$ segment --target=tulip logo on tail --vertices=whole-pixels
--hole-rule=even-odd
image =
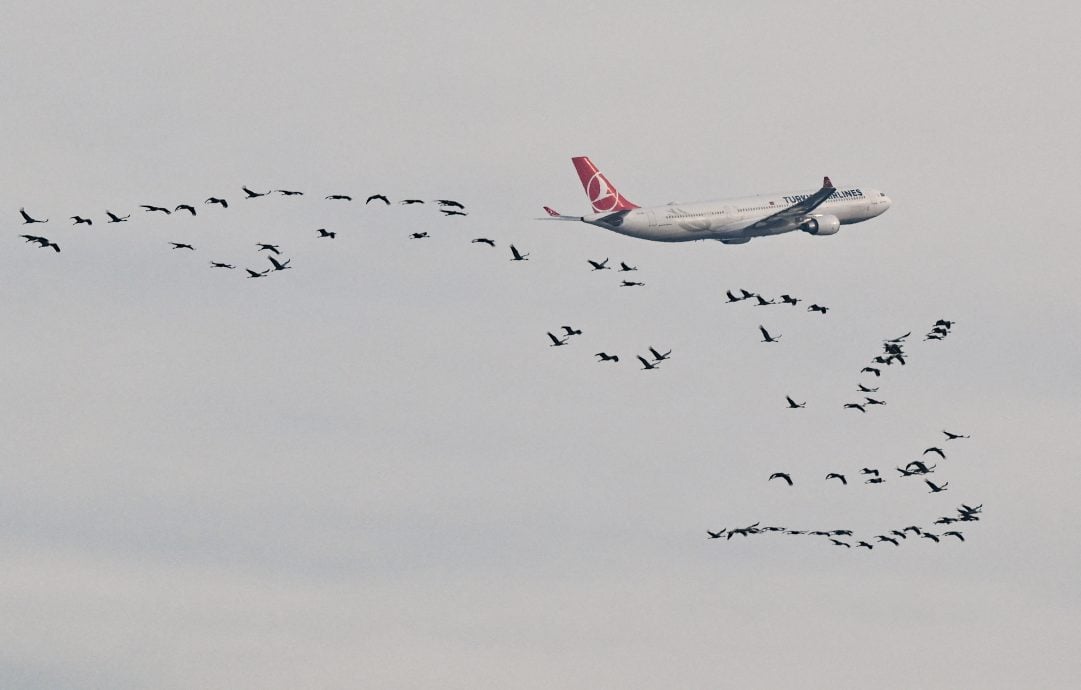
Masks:
[[[637,206],[624,198],[619,193],[606,178],[587,157],[576,157],[572,159],[585,191],[594,211],[598,213],[637,208]]]
[[[586,184],[586,191],[595,212],[602,212],[613,211],[618,204],[618,193],[613,190],[610,184],[604,176],[598,170],[589,180]]]

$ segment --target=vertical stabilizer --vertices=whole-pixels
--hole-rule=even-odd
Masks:
[[[633,209],[639,207],[621,195],[605,176],[597,168],[588,157],[583,156],[571,158],[581,182],[594,211],[599,213]]]

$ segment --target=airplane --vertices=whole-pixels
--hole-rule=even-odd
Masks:
[[[594,212],[580,217],[564,215],[545,205],[546,220],[580,221],[624,235],[653,241],[674,242],[710,239],[727,244],[745,244],[755,237],[776,235],[798,230],[814,235],[834,235],[844,225],[862,222],[883,214],[891,205],[891,199],[881,191],[865,187],[848,186],[836,188],[827,176],[819,189],[690,203],[676,203],[642,208],[625,198],[587,156],[571,158]]]

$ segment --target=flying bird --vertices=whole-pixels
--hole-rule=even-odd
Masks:
[[[714,532],[707,530],[708,539],[717,539],[722,537],[725,530],[723,527],[720,531]]]
[[[512,261],[519,261],[528,260],[529,253],[522,254],[518,251],[514,245],[510,245],[510,249],[512,253]]]
[[[636,266],[630,266],[624,262],[620,262],[620,267],[619,272],[625,272],[634,271],[638,270]]]
[[[280,254],[279,247],[278,245],[269,244],[261,243],[257,243],[256,247],[259,247],[259,251],[268,250],[275,254]]]
[[[486,244],[492,247],[495,247],[495,242],[488,238],[476,238],[470,241],[473,243],[481,243]]]
[[[865,396],[865,405],[885,405],[888,404],[884,401],[879,400],[869,397]]]
[[[439,209],[441,213],[442,213],[446,216],[465,216],[469,215],[466,212],[449,209]]]
[[[220,205],[224,208],[228,208],[228,203],[225,199],[213,197],[208,197],[204,202],[204,204],[216,204]]]
[[[738,297],[733,294],[731,290],[726,290],[727,302],[731,303],[741,301],[747,299],[744,297]]]
[[[645,286],[645,282],[637,282],[633,281],[623,280],[621,283],[621,287]]]
[[[105,215],[109,215],[110,220],[106,222],[112,223],[125,222],[130,218],[130,214],[121,217],[107,210]]]
[[[862,547],[868,548],[869,549],[873,549],[872,545],[865,541],[861,541],[857,544],[857,548]]]
[[[946,440],[966,439],[971,437],[968,435],[955,434],[945,430],[943,432],[947,438]]]
[[[441,206],[452,207],[460,209],[464,209],[464,205],[454,200],[442,199],[437,200],[437,203]]]
[[[928,532],[923,532],[920,536],[923,538],[931,539],[938,544],[940,540],[938,536],[932,533]]]
[[[171,214],[171,212],[168,208],[157,206],[143,204],[139,205],[148,212],[156,211],[158,212],[162,212],[166,214]]]
[[[765,342],[769,343],[778,342],[781,335],[771,336],[768,332],[764,327],[760,325],[759,327],[760,331],[763,336],[763,340],[759,342]]]
[[[190,244],[174,242],[170,242],[173,249],[183,249],[194,250],[195,248]]]
[[[771,480],[778,478],[785,480],[791,487],[793,484],[791,477],[787,473],[781,472],[775,472],[768,478]]]
[[[863,413],[867,412],[862,404],[854,403],[845,403],[842,408],[851,409],[856,409]]]
[[[92,219],[88,219],[77,216],[72,216],[71,219],[75,222],[72,224],[76,225],[81,224],[85,224],[92,225]]]
[[[410,238],[414,239],[418,239],[429,238],[429,233],[425,231],[426,232],[415,232],[410,234]]]
[[[423,204],[425,202],[419,199],[405,199],[398,202],[403,205]]]
[[[860,474],[877,476],[881,475],[878,469],[865,468],[860,469]]]
[[[609,259],[605,258],[604,260],[599,262],[589,259],[586,260],[593,268],[593,270],[611,270],[606,265]]]
[[[925,479],[925,483],[929,486],[931,490],[929,493],[936,493],[940,492],[945,491],[947,487],[949,482],[946,482],[940,486],[936,485],[929,480]]]
[[[600,352],[595,354],[595,356],[600,357],[598,361],[602,362],[607,361],[619,362],[619,355],[609,355],[604,352]]]
[[[24,208],[21,207],[19,211],[24,220],[23,224],[43,223],[48,222],[49,219],[40,220],[32,217],[26,212]]]
[[[299,195],[303,195],[303,192],[299,191],[279,189],[274,191],[280,194],[288,196]]]
[[[178,211],[185,210],[189,212],[192,216],[196,216],[196,210],[193,206],[186,204],[181,204],[175,207],[174,211]]]
[[[220,262],[215,262],[211,261],[210,263],[212,267],[216,268],[235,269],[236,266]]]
[[[321,228],[316,230],[319,234],[318,237],[321,238],[331,238],[331,239],[335,238],[337,233],[332,231],[329,231],[324,228]]]
[[[835,545],[839,546],[843,546],[847,548],[851,548],[851,545],[847,543],[831,538],[830,537],[830,541]]]
[[[785,395],[789,408],[792,409],[805,408],[806,402],[802,403],[798,403],[791,398],[792,397]]]
[[[965,541],[964,537],[962,533],[958,531],[949,531],[942,533],[942,536],[953,536],[957,538],[961,541]]]
[[[352,197],[347,195],[339,194],[332,194],[334,195],[329,195],[324,198],[330,200],[341,200],[352,201]]]
[[[881,542],[887,542],[891,543],[895,546],[899,546],[899,540],[883,535],[878,535],[874,538]]]
[[[878,378],[881,374],[881,370],[873,367],[868,367],[861,368],[861,373],[867,372],[868,373],[873,373]]]
[[[918,474],[927,474],[933,472],[937,465],[933,465],[929,467],[922,462],[917,460],[918,461],[913,461],[907,464],[905,468],[908,471]]]
[[[760,295],[754,295],[758,303],[754,306],[764,306],[776,304],[775,300],[771,299],[767,300]]]
[[[569,336],[564,336],[563,338],[559,338],[550,332],[547,332],[548,337],[550,338],[552,342],[550,346],[562,346],[567,344],[567,340]]]
[[[270,261],[273,266],[273,271],[279,271],[286,270],[292,268],[288,265],[291,261],[291,259],[288,259],[283,262],[279,262],[273,255],[267,255],[268,260]]]
[[[821,313],[824,315],[829,311],[829,307],[822,306],[815,304],[813,304],[808,307],[807,311],[816,311]]]
[[[27,235],[22,235],[20,236],[26,238],[25,242],[35,242],[42,248],[52,248],[55,252],[59,253],[60,249],[59,245],[43,237]]]
[[[269,273],[271,269],[267,269],[263,271],[257,271],[250,269],[245,269],[248,273],[250,278],[258,278],[265,277]]]
[[[637,354],[637,357],[642,364],[644,370],[650,370],[655,369],[659,367],[659,363],[651,363],[641,356]]]
[[[945,459],[945,455],[942,449],[938,447],[931,447],[924,450],[922,454],[925,455],[932,452],[937,454],[943,459]]]
[[[839,479],[843,485],[847,485],[847,481],[844,475],[837,473],[830,473],[826,475],[826,480],[834,478]]]
[[[781,297],[782,302],[794,306],[802,300],[794,297],[784,293]]]
[[[877,392],[879,389],[878,387],[872,388],[867,387],[862,384],[858,384],[858,392],[869,393]]]
[[[884,479],[878,476],[869,478],[864,482],[867,484],[877,484],[884,483]]]
[[[573,327],[564,325],[565,326],[561,326],[565,332],[565,335],[570,336],[577,335],[581,335],[582,331],[579,329],[574,329]]]
[[[242,190],[247,194],[246,198],[254,198],[264,196],[270,193],[269,192],[263,193],[259,193],[254,191],[250,189],[243,185]]]
[[[365,203],[366,205],[371,202],[375,200],[379,200],[384,202],[385,204],[389,205],[389,201],[385,195],[379,194],[373,194],[367,198]]]
[[[665,360],[670,359],[672,351],[671,349],[666,352],[662,354],[655,349],[651,347],[648,348],[653,356],[654,360],[658,362]]]

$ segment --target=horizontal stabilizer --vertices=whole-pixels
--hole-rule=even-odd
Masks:
[[[577,216],[570,216],[561,214],[550,207],[544,205],[544,209],[547,214],[547,217],[537,218],[539,220],[553,220],[576,221],[581,221],[583,217]]]

